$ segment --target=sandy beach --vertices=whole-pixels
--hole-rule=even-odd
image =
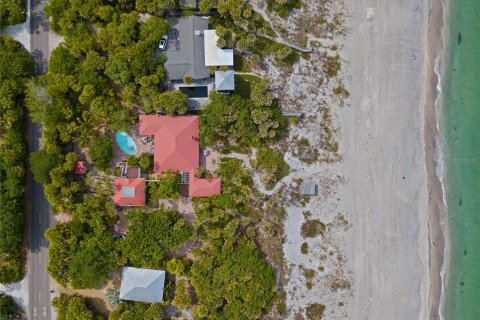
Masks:
[[[340,112],[344,158],[340,170],[346,174],[348,182],[340,191],[346,211],[351,213],[352,225],[351,232],[347,234],[347,260],[353,278],[352,294],[348,312],[351,319],[435,319],[438,312],[438,303],[441,290],[439,274],[443,255],[443,236],[440,224],[443,209],[442,192],[435,171],[434,155],[436,143],[435,101],[437,80],[433,72],[433,63],[438,46],[442,22],[441,7],[430,7],[429,1],[379,1],[346,1],[351,16],[348,20],[351,32],[345,42],[344,58],[349,62],[350,77],[348,87],[351,93],[351,106]]]

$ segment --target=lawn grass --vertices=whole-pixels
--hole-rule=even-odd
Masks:
[[[241,72],[250,72],[251,70],[247,63],[242,55],[237,54],[235,55],[234,56],[234,71]]]
[[[250,99],[251,95],[252,85],[259,82],[262,79],[258,77],[253,75],[235,75],[235,92],[243,98],[246,99]]]

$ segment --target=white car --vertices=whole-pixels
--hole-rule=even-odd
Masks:
[[[165,35],[161,37],[159,45],[159,49],[163,51],[166,50],[168,39],[168,35]]]

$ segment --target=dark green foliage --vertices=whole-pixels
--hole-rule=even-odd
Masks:
[[[44,185],[44,189],[45,195],[51,206],[53,213],[61,211],[64,212],[70,212],[74,210],[75,201],[75,197],[80,188],[79,183],[74,181],[72,171],[74,167],[77,157],[75,153],[68,153],[65,157],[58,155],[60,160],[57,166],[50,170],[50,181]]]
[[[290,13],[293,9],[297,9],[301,8],[301,0],[288,0],[284,1],[274,0],[267,0],[268,7],[276,11],[280,17],[285,18],[287,18]]]
[[[124,301],[109,315],[109,320],[161,320],[163,317],[163,312],[161,304],[151,304],[138,302]]]
[[[164,265],[164,255],[165,251],[177,249],[180,245],[191,237],[192,233],[192,229],[185,224],[185,220],[175,211],[162,208],[152,211],[141,209],[130,210],[126,215],[129,221],[128,228],[128,236],[120,241],[118,246],[123,256],[127,263],[133,266],[147,268],[162,268]]]
[[[241,147],[254,146],[258,147],[277,140],[283,135],[286,127],[286,123],[285,119],[282,115],[278,104],[273,103],[269,106],[257,106],[252,101],[243,99],[237,95],[232,95],[228,96],[216,93],[210,93],[211,102],[202,110],[200,117],[200,136],[202,145],[220,147],[230,145]]]
[[[0,27],[7,25],[12,25],[21,23],[25,21],[26,17],[26,0],[2,0],[0,3]]]
[[[148,181],[148,195],[151,202],[156,202],[160,199],[171,199],[178,200],[180,197],[180,186],[179,184],[181,179],[180,174],[171,172],[172,171],[167,171],[162,174],[158,176],[157,181]]]
[[[7,295],[0,294],[0,319],[4,320],[17,319],[21,319],[22,317],[22,313],[23,313],[19,306],[17,305],[16,304],[11,296]]]
[[[106,229],[116,221],[111,198],[97,194],[96,196],[85,196],[83,203],[75,205],[71,221],[58,223],[53,227],[47,230],[46,237],[50,241],[49,258],[47,269],[53,278],[64,286],[70,284],[75,288],[96,288],[105,284],[108,276],[108,272],[120,263],[118,254],[115,249],[115,243],[112,234]]]
[[[258,77],[253,75],[247,75],[241,74],[243,75],[235,75],[235,92],[243,98],[246,99],[250,99],[253,86],[261,80],[262,79]]]
[[[153,100],[155,110],[162,113],[166,115],[181,115],[186,113],[187,109],[188,96],[180,91],[169,91],[171,92],[166,92],[159,95]]]
[[[129,156],[127,159],[127,165],[131,167],[139,167],[145,172],[152,170],[153,170],[153,154],[151,153],[142,153],[139,157],[135,157],[134,155]]]
[[[98,169],[103,171],[107,170],[110,166],[111,162],[113,158],[112,139],[108,133],[95,137],[89,151],[91,158],[97,168]]]
[[[275,288],[275,275],[272,267],[263,260],[254,242],[242,239],[237,245],[210,252],[202,259],[194,262],[191,269],[191,282],[194,287],[198,300],[197,315],[213,319],[258,319],[261,315],[270,305],[276,295]]]
[[[135,3],[136,4],[136,8],[138,11],[151,13],[155,15],[161,16],[162,15],[168,10],[175,8],[176,2],[175,0],[136,0]]]
[[[267,189],[272,189],[278,181],[284,177],[288,174],[290,169],[287,163],[285,162],[281,153],[274,149],[269,148],[267,149],[259,149],[256,154],[256,158],[251,165],[260,173],[262,181]]]
[[[234,70],[240,72],[251,72],[251,70],[243,56],[239,54],[235,54],[234,57]]]
[[[23,267],[22,240],[24,225],[24,193],[26,150],[24,120],[25,122],[25,114],[23,102],[24,96],[24,84],[27,78],[33,73],[33,62],[29,54],[21,44],[6,36],[0,36],[0,196],[0,283],[10,283],[20,279]]]
[[[58,297],[54,298],[51,305],[57,309],[57,320],[101,320],[102,317],[93,313],[87,306],[85,298],[77,295],[68,295],[63,293]]]
[[[50,178],[49,174],[52,169],[58,165],[59,161],[58,156],[54,154],[49,154],[43,149],[38,151],[34,152],[30,155],[30,161],[31,171],[35,180],[39,183],[42,184],[49,182]]]

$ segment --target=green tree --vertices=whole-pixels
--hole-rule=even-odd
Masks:
[[[81,297],[77,295],[68,295],[63,293],[58,297],[54,298],[51,305],[57,309],[57,320],[100,320],[103,318],[101,316],[97,315],[87,307],[85,298]]]
[[[0,319],[5,320],[14,319],[18,319],[22,318],[23,313],[19,306],[17,305],[11,296],[7,295],[0,294]]]
[[[158,176],[157,181],[152,181],[148,182],[148,193],[149,197],[152,202],[156,202],[160,199],[171,199],[176,200],[180,198],[180,176],[178,173],[174,173],[170,171],[165,171],[164,173]]]
[[[18,42],[6,36],[0,35],[0,209],[0,283],[16,282],[21,277],[24,260],[22,246],[24,219],[25,164],[27,156],[25,138],[24,85],[33,70],[33,61],[27,50]]]
[[[136,5],[136,9],[141,12],[146,12],[154,14],[158,16],[161,16],[166,12],[164,11],[169,10],[174,8],[176,3],[175,0],[137,0],[135,1]]]
[[[26,20],[26,10],[25,5],[26,5],[25,1],[11,0],[4,0],[0,2],[0,28],[5,25],[13,25],[21,23]]]
[[[57,155],[47,153],[44,149],[34,152],[30,156],[30,164],[34,179],[40,184],[48,183],[50,180],[49,174],[52,169],[58,165],[59,159]]]
[[[161,320],[163,317],[163,312],[161,304],[151,304],[138,302],[124,301],[109,315],[109,320]]]
[[[180,91],[168,91],[170,92],[165,92],[159,95],[155,98],[153,102],[154,104],[154,108],[158,111],[163,113],[167,115],[172,115],[179,114],[181,115],[186,113],[187,109],[188,96]]]
[[[199,302],[196,312],[205,314],[206,318],[219,319],[258,319],[265,310],[270,306],[276,295],[275,276],[273,268],[262,259],[254,241],[242,239],[237,245],[208,252],[202,259],[195,260],[191,269],[191,282],[194,288]]]
[[[131,210],[126,214],[129,221],[128,228],[128,236],[120,241],[119,248],[127,262],[133,266],[148,268],[160,268],[164,266],[164,252],[168,250],[174,250],[192,236],[192,229],[185,224],[185,220],[175,211],[160,208],[151,212],[145,209],[139,209]]]
[[[103,134],[95,137],[90,148],[89,149],[89,153],[95,165],[98,169],[103,171],[107,170],[110,166],[113,157],[112,140],[108,132]]]

